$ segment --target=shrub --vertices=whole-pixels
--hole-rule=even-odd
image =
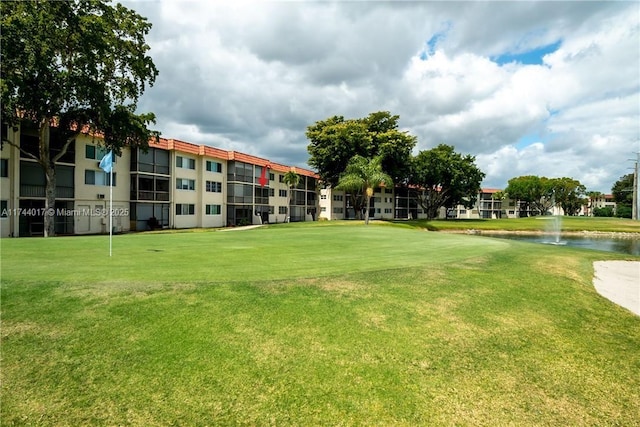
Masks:
[[[599,208],[597,207],[593,209],[593,216],[598,217],[612,217],[614,216],[614,212],[613,208],[608,206],[609,207],[603,207]]]
[[[615,215],[620,218],[631,218],[632,216],[632,208],[630,205],[618,204]]]

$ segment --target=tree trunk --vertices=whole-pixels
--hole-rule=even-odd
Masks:
[[[43,170],[45,177],[45,209],[43,214],[44,220],[44,237],[55,236],[55,210],[56,188],[56,182],[55,163],[52,161],[50,153],[50,125],[49,120],[45,118],[40,121],[39,126],[39,163]]]
[[[366,208],[365,209],[365,225],[368,225],[369,221],[370,203],[370,198],[367,194],[365,197]]]
[[[56,184],[56,174],[54,164],[50,164],[45,170],[46,183],[45,192],[46,197],[45,200],[44,223],[44,237],[55,236],[55,216]]]
[[[289,205],[288,216],[288,220],[287,222],[291,223],[293,202],[293,186],[290,186],[289,189]]]

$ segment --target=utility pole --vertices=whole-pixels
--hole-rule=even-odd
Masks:
[[[634,170],[633,190],[632,207],[632,219],[636,220],[640,219],[639,216],[640,209],[639,202],[640,204],[639,186],[640,188],[639,182],[640,178],[639,171],[640,156],[640,152],[636,153],[636,158]]]

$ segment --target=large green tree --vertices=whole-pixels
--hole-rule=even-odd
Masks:
[[[454,147],[443,143],[432,149],[421,151],[413,158],[412,167],[409,183],[417,187],[417,200],[429,219],[436,218],[441,207],[452,208],[458,205],[463,205],[469,208],[474,206],[485,175],[475,164],[475,156],[461,154],[454,151]]]
[[[584,197],[586,193],[586,187],[577,180],[567,177],[558,178],[552,179],[553,195],[555,203],[561,206],[565,215],[573,216],[578,214],[582,206],[589,202]]]
[[[350,160],[345,171],[340,177],[339,184],[334,188],[348,192],[363,195],[365,210],[365,224],[369,223],[370,201],[375,189],[382,186],[392,188],[393,184],[392,178],[382,170],[382,159],[380,156],[370,159],[357,155]]]
[[[46,178],[45,212],[53,212],[55,208],[56,162],[65,154],[79,132],[86,132],[100,135],[102,143],[119,155],[124,146],[148,146],[148,142],[156,133],[147,128],[155,119],[154,113],[138,114],[136,104],[145,88],[153,84],[158,72],[152,60],[147,54],[149,47],[144,40],[152,25],[145,18],[119,4],[113,6],[101,0],[52,1],[35,0],[31,1],[0,1],[1,36],[1,80],[2,122],[14,126],[28,121],[38,128],[38,146],[37,153],[20,148],[25,155],[38,161]],[[50,144],[51,125],[63,139],[62,145],[53,150]],[[53,215],[45,214],[45,237],[55,233]]]
[[[400,130],[398,124],[399,117],[386,111],[370,113],[366,118],[352,119],[346,119],[341,116],[335,116],[315,123],[307,128],[306,135],[310,142],[308,149],[310,156],[308,163],[315,168],[324,184],[334,187],[338,184],[340,177],[353,157],[357,155],[367,158],[381,157],[381,166],[391,177],[397,183],[402,183],[406,181],[410,168],[411,152],[416,143],[416,137]]]
[[[619,180],[615,182],[612,188],[612,194],[616,203],[616,216],[631,218],[632,214],[634,183],[633,185],[634,177],[634,173],[622,176]]]
[[[525,202],[521,206],[521,215],[525,215],[527,208],[531,207],[543,215],[554,205],[553,190],[553,181],[548,178],[529,175],[512,178],[509,181],[505,191],[510,199]]]

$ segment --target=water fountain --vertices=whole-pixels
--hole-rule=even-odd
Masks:
[[[550,236],[550,240],[543,242],[545,243],[557,245],[566,245],[567,242],[561,240],[562,217],[557,215],[548,219],[547,225],[545,228],[545,235]]]

